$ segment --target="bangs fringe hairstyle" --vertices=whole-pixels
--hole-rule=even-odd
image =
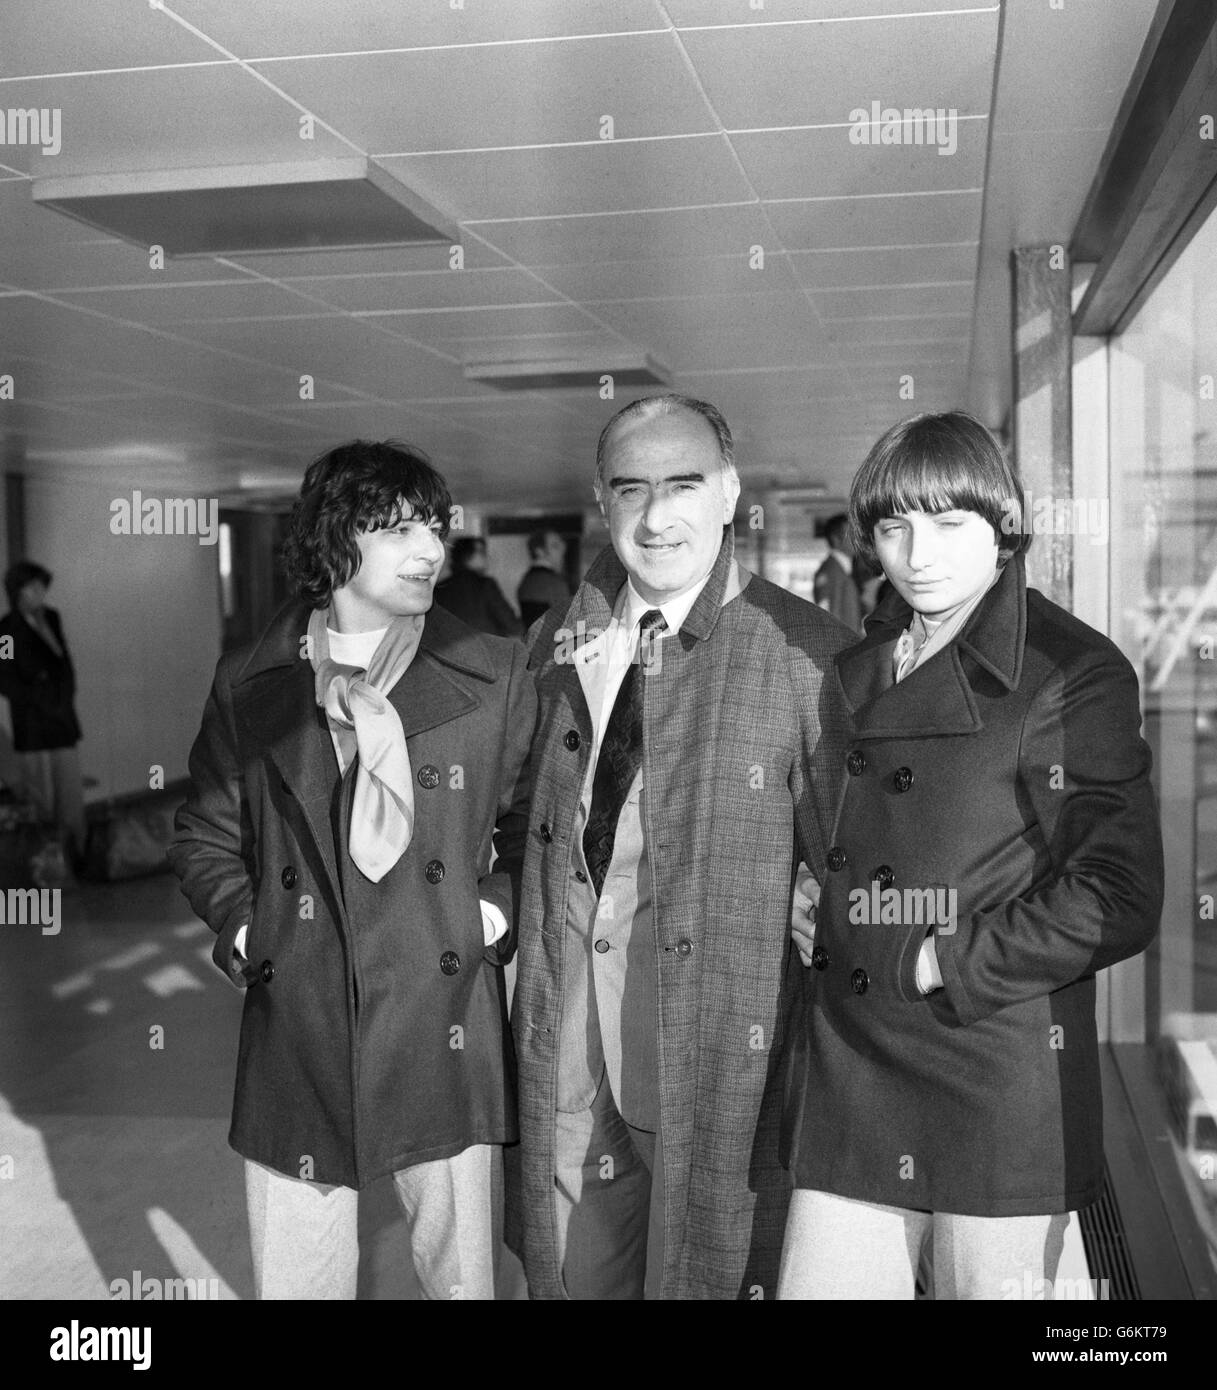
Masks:
[[[402,518],[441,522],[443,539],[447,538],[453,505],[446,483],[421,450],[394,440],[379,442],[355,440],[323,454],[308,467],[291,518],[282,556],[286,574],[296,594],[314,610],[328,607],[333,591],[347,584],[360,567],[357,534],[395,526]]]
[[[978,419],[963,411],[916,415],[890,428],[873,446],[850,486],[849,521],[856,554],[878,566],[873,537],[875,525],[884,518],[915,511],[937,513],[958,509],[976,512],[992,525],[999,549],[999,567],[1030,545],[1031,536],[1023,532],[1022,489],[996,438]]]

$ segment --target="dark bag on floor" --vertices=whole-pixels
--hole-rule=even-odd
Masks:
[[[89,834],[82,875],[96,881],[116,881],[162,872],[169,868],[166,851],[174,833],[174,815],[183,798],[183,791],[169,789],[115,799],[99,808],[91,808]]]

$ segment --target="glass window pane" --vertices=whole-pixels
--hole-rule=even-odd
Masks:
[[[1137,668],[1143,691],[1146,738],[1153,751],[1166,848],[1166,892],[1161,935],[1147,957],[1145,1010],[1148,1032],[1168,1104],[1175,1154],[1217,1265],[1217,862],[1217,392],[1217,217],[1211,218],[1111,347],[1112,567],[1112,635]]]

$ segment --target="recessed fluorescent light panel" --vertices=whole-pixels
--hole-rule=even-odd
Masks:
[[[669,386],[671,382],[671,372],[645,352],[608,353],[594,360],[549,359],[535,360],[475,362],[466,363],[463,370],[466,378],[506,391],[526,391],[599,387],[603,376],[612,376],[615,387]]]
[[[364,157],[280,164],[39,178],[33,181],[33,201],[144,248],[159,244],[170,257],[237,255],[318,249],[349,249],[460,240],[455,226],[444,214]]]

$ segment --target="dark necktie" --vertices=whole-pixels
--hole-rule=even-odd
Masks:
[[[583,848],[593,884],[599,896],[612,858],[617,822],[630,788],[641,765],[643,749],[643,690],[640,670],[647,633],[666,631],[666,622],[658,609],[651,609],[644,614],[640,623],[639,650],[627,669],[616,697],[600,749],[594,777],[591,807],[583,836]]]

